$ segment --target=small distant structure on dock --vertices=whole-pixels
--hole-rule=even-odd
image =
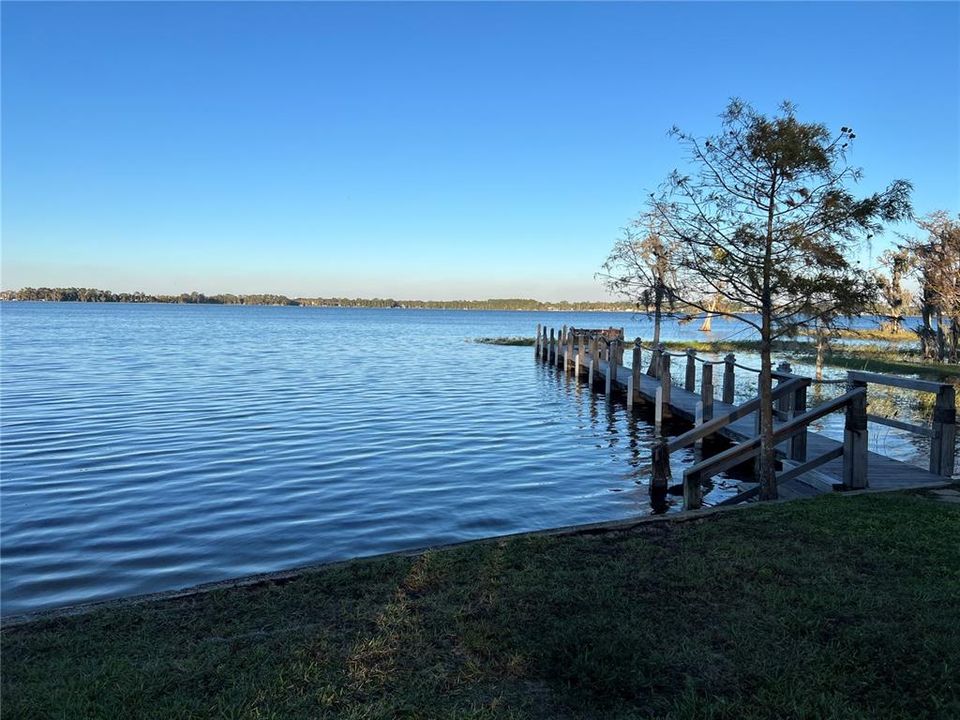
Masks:
[[[782,363],[773,374],[774,436],[782,469],[776,477],[781,497],[801,497],[839,490],[912,488],[939,485],[950,480],[954,471],[957,432],[956,391],[951,384],[850,370],[845,379],[819,382],[845,385],[842,395],[808,409],[806,392],[814,380],[793,373],[789,363]],[[579,379],[611,398],[622,396],[631,410],[641,403],[652,404],[658,435],[664,419],[673,418],[693,424],[690,430],[672,439],[660,438],[653,450],[651,495],[665,496],[670,478],[669,454],[699,444],[711,436],[720,436],[736,444],[696,463],[683,472],[684,510],[701,508],[704,485],[719,473],[757,461],[760,449],[759,396],[735,405],[736,371],[759,374],[759,370],[739,364],[732,353],[712,362],[699,357],[693,348],[677,353],[668,352],[663,345],[645,347],[639,337],[633,342],[630,366],[623,363],[625,345],[623,329],[548,328],[538,325],[534,357]],[[931,425],[919,425],[868,413],[867,386],[890,386],[934,395]],[[868,421],[930,438],[928,470],[868,450]],[[810,428],[812,424],[837,411],[845,414],[844,437],[842,443]],[[718,504],[727,505],[749,500],[759,495],[759,484],[752,486]],[[673,360],[682,361],[682,383],[673,381]],[[721,372],[719,400],[714,382],[714,368]],[[643,372],[643,352],[651,353],[649,369]]]

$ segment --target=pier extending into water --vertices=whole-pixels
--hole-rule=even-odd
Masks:
[[[807,392],[814,380],[792,373],[790,365],[784,362],[773,372],[774,434],[781,468],[776,477],[780,497],[801,497],[839,490],[907,488],[945,483],[953,475],[956,443],[956,390],[951,384],[850,370],[845,379],[819,382],[845,385],[845,392],[812,408],[807,407]],[[760,451],[759,396],[736,406],[734,396],[737,371],[759,374],[759,370],[738,364],[733,354],[714,362],[699,357],[694,349],[671,354],[662,346],[646,347],[638,337],[633,344],[631,366],[624,365],[624,329],[538,328],[535,345],[535,358],[574,376],[610,397],[623,397],[631,410],[641,403],[652,404],[658,430],[665,419],[676,418],[694,425],[689,431],[671,439],[661,438],[654,447],[651,468],[651,497],[665,496],[670,482],[669,454],[718,435],[735,444],[684,469],[682,485],[685,510],[701,508],[704,484],[721,472],[755,463]],[[867,390],[870,385],[891,386],[935,395],[931,425],[919,425],[868,413]],[[930,437],[930,456],[927,470],[868,450],[868,421]],[[811,424],[838,411],[845,414],[844,440],[839,442],[811,429]],[[741,493],[718,504],[736,504],[759,495],[758,483],[741,483]],[[684,363],[684,384],[674,384],[670,367],[675,361]],[[648,370],[644,371],[644,353],[648,353]],[[714,370],[719,377],[719,400]]]

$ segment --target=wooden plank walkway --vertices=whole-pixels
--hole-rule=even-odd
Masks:
[[[942,482],[944,478],[919,467],[873,452],[868,452],[868,475],[870,487],[880,489],[906,488],[920,484]],[[787,494],[809,495],[832,491],[832,483],[840,483],[842,479],[842,457],[828,462],[817,470],[779,486]],[[693,423],[695,419],[697,403],[701,401],[701,395],[673,385],[670,394],[670,410],[673,415]],[[756,412],[750,414],[723,427],[719,433],[737,443],[756,436]],[[817,433],[807,431],[808,457],[815,457],[842,447],[842,443]],[[640,378],[640,387],[635,389],[644,401],[654,403],[660,379],[641,373]],[[632,373],[631,367],[618,364],[615,375],[618,392],[624,394],[627,390],[627,379]],[[717,417],[732,412],[736,407],[715,399],[713,416]],[[599,376],[605,381],[609,366],[606,361],[601,360],[599,364]],[[783,423],[775,420],[775,427]],[[787,448],[781,447],[785,456]]]

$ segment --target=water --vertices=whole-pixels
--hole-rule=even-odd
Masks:
[[[578,383],[534,361],[532,348],[473,344],[479,336],[532,336],[536,325],[626,326],[627,336],[651,336],[648,320],[627,314],[387,310],[215,306],[9,303],[2,305],[2,426],[0,520],[3,615],[180,587],[242,575],[395,550],[534,529],[650,514],[647,470],[654,429],[617,403],[609,404]],[[891,454],[924,463],[923,447],[892,432]],[[692,324],[668,327],[667,337],[705,339]],[[748,336],[730,322],[717,321],[712,337]],[[721,478],[706,498],[709,503],[732,493],[732,483]],[[675,478],[694,460],[690,452],[673,457]],[[743,377],[738,393],[750,394],[752,379]]]

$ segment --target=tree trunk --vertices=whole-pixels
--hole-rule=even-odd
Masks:
[[[951,318],[950,347],[950,355],[952,364],[960,362],[960,316],[955,316]]]
[[[699,329],[701,332],[712,332],[712,324],[713,314],[719,306],[719,296],[715,295],[712,300],[705,318]]]
[[[772,363],[771,353],[770,330],[765,320],[761,338],[760,348],[761,356],[761,372],[759,377],[760,419],[761,450],[758,465],[758,481],[760,485],[760,500],[774,500],[778,497],[775,473],[775,449],[773,441]]]
[[[653,333],[651,358],[650,365],[647,372],[647,376],[657,376],[658,372],[660,356],[657,349],[660,343],[661,326],[662,318],[662,292],[658,289],[655,294],[654,311],[654,329]]]
[[[921,304],[922,326],[919,333],[920,337],[921,351],[922,357],[926,359],[930,358],[932,354],[931,341],[935,336],[931,322],[932,307],[926,300],[922,300]]]
[[[823,373],[826,345],[826,339],[823,327],[818,324],[816,328],[816,354],[815,377],[817,381],[823,380]]]
[[[940,363],[945,362],[947,355],[947,346],[946,334],[944,330],[944,325],[942,311],[938,308],[936,313],[937,323],[936,341],[937,359]]]
[[[777,169],[774,167],[771,179],[767,223],[766,245],[764,250],[763,283],[761,302],[761,371],[759,381],[760,408],[759,412],[761,445],[758,468],[761,500],[772,500],[778,497],[775,470],[775,448],[773,442],[772,367],[771,349],[773,305],[771,289],[773,232],[776,209],[775,202],[775,193],[778,177]]]

